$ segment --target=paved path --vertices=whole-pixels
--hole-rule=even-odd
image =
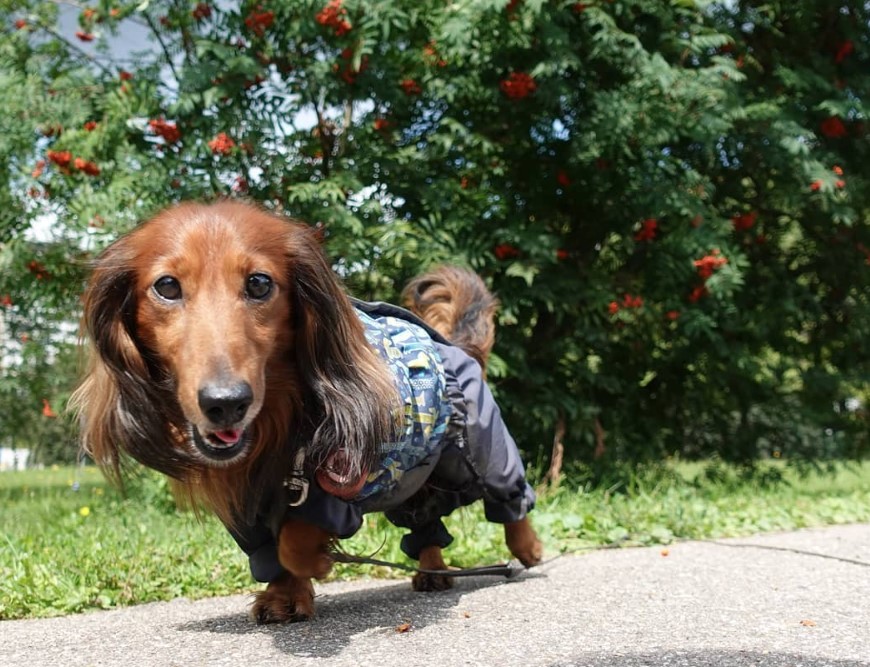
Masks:
[[[160,665],[197,666],[291,665],[325,667],[450,667],[464,665],[543,667],[692,666],[729,667],[870,667],[870,525],[854,525],[709,543],[691,542],[660,548],[612,550],[562,558],[510,582],[483,578],[461,580],[454,591],[437,594],[413,594],[407,583],[362,581],[319,586],[319,617],[305,624],[258,627],[246,618],[248,597],[238,596],[193,602],[183,600],[47,620],[0,622],[0,665],[62,667],[84,665],[147,667]]]

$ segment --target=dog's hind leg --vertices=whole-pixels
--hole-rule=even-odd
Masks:
[[[426,521],[425,517],[437,514],[438,503],[432,504],[436,496],[431,489],[426,488],[411,498],[402,508],[385,512],[387,518],[397,526],[410,528],[410,532],[402,537],[401,549],[408,556],[419,561],[419,568],[425,570],[444,570],[448,569],[443,557],[442,549],[450,545],[453,540],[440,518]],[[412,587],[414,591],[426,592],[447,590],[453,587],[452,578],[441,575],[418,572],[412,578]],[[452,508],[444,504],[446,516]]]
[[[257,594],[251,609],[251,615],[258,624],[263,624],[306,621],[314,615],[314,590],[310,579],[296,577],[289,573],[285,573],[270,583],[265,590]]]
[[[412,579],[412,589],[419,592],[427,592],[449,590],[453,585],[453,579],[443,575],[431,574],[423,572],[417,572]],[[425,570],[444,570],[448,569],[443,557],[441,547],[432,545],[420,549],[419,560],[419,568]]]

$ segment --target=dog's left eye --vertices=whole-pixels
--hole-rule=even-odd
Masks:
[[[248,297],[255,300],[264,300],[269,296],[273,288],[273,281],[269,276],[261,273],[256,273],[249,276],[246,281],[245,292]]]
[[[171,276],[161,276],[153,285],[153,290],[164,299],[171,301],[175,301],[181,299],[182,295],[181,285],[177,279]]]

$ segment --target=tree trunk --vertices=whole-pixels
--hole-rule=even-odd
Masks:
[[[605,432],[598,417],[596,417],[594,423],[595,443],[595,447],[593,455],[594,459],[599,459],[604,455],[606,450],[605,443]]]
[[[564,414],[560,410],[557,420],[549,469],[545,477],[544,482],[555,488],[560,484],[564,457],[564,438],[566,427]]]

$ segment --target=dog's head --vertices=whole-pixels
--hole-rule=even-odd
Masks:
[[[303,438],[310,452],[321,459],[340,449],[353,454],[362,469],[381,443],[391,436],[395,390],[386,368],[366,344],[362,327],[310,228],[236,201],[209,205],[185,204],[166,210],[111,245],[99,258],[84,297],[84,325],[96,351],[92,367],[74,400],[82,414],[84,444],[99,463],[117,472],[121,452],[177,479],[186,480],[194,470],[229,468],[268,447],[286,447],[288,438]]]

